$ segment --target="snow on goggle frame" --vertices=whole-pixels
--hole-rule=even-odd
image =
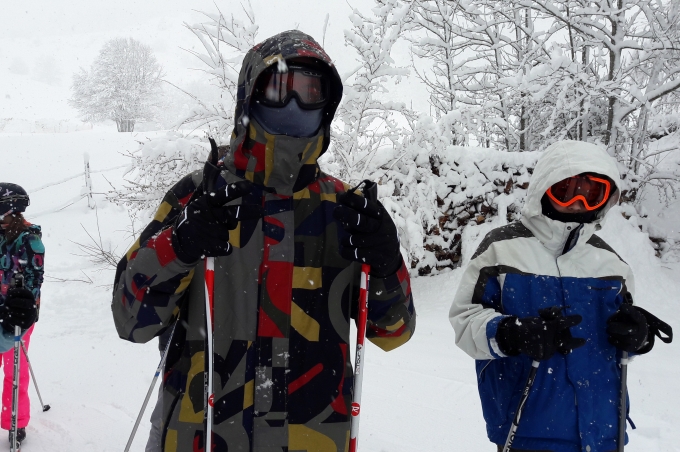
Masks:
[[[276,65],[260,75],[257,80],[254,89],[253,98],[265,105],[275,107],[284,107],[289,101],[294,96],[302,108],[313,109],[320,108],[326,104],[329,90],[327,77],[321,71],[307,67],[289,64],[286,72],[278,72]]]
[[[611,184],[609,180],[595,176],[589,175],[579,175],[564,179],[551,186],[546,193],[550,199],[560,206],[565,207],[569,206],[580,200],[588,211],[596,210],[608,201],[611,189]]]

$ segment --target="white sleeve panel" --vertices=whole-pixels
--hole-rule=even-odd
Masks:
[[[449,312],[449,319],[454,329],[456,337],[456,345],[473,358],[485,360],[494,358],[489,349],[489,343],[487,337],[487,323],[491,320],[502,315],[491,308],[486,308],[480,304],[473,302],[473,294],[482,268],[494,265],[490,256],[495,254],[491,248],[472,260],[465,271]]]
[[[634,301],[635,299],[635,283],[633,274],[632,270],[628,265],[627,267],[627,272],[624,277],[625,279],[626,288],[633,298]]]

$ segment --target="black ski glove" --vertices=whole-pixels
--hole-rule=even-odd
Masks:
[[[14,334],[15,326],[19,326],[23,331],[29,328],[36,322],[38,310],[35,299],[31,291],[23,287],[15,288],[8,289],[4,304],[0,308],[0,319],[3,329],[8,333]]]
[[[558,351],[563,354],[568,354],[571,350],[585,345],[586,339],[572,337],[569,328],[577,325],[583,320],[580,315],[562,316],[560,307],[555,307],[539,310],[539,317],[527,317],[519,318],[513,315],[501,321],[497,329],[496,340],[501,351],[508,356],[514,356],[523,353],[538,361],[546,360],[550,358]]]
[[[263,216],[262,206],[251,204],[225,206],[230,202],[242,197],[252,191],[252,183],[244,180],[229,184],[219,189],[215,187],[220,171],[217,165],[217,147],[215,141],[210,139],[212,147],[211,156],[204,166],[202,186],[198,188],[194,197],[179,215],[175,222],[172,237],[172,245],[179,259],[186,263],[192,263],[205,256],[210,257],[225,256],[230,254],[232,250],[229,241],[229,231],[237,227],[239,221],[256,219]]]
[[[642,354],[648,353],[653,348],[656,335],[664,342],[668,343],[672,341],[672,328],[652,314],[645,310],[637,306],[630,304],[622,304],[617,312],[610,316],[607,322],[607,332],[609,342],[620,350]],[[666,336],[661,336],[662,332]]]
[[[338,196],[338,205],[334,211],[334,217],[350,235],[340,243],[340,253],[343,258],[369,264],[371,268],[371,275],[380,278],[394,274],[402,264],[397,230],[395,224],[384,207],[379,201],[360,196],[352,192],[348,192]]]

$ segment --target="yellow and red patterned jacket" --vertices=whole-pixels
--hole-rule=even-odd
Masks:
[[[346,233],[332,215],[338,198],[349,186],[321,172],[315,160],[328,146],[327,129],[321,131],[297,159],[301,166],[297,180],[308,180],[301,189],[284,183],[294,162],[282,161],[286,144],[252,124],[237,127],[221,174],[220,185],[244,179],[254,182],[254,191],[233,203],[259,203],[265,211],[263,219],[242,222],[230,234],[233,253],[215,259],[214,338],[214,409],[212,451],[301,451],[336,452],[348,449],[350,408],[353,388],[353,374],[351,362],[350,321],[355,317],[359,288],[360,264],[343,259],[337,250]],[[178,259],[171,245],[172,224],[202,181],[200,171],[184,177],[167,193],[155,217],[117,267],[112,306],[114,319],[120,338],[135,342],[147,342],[177,323],[163,377],[163,452],[196,452],[203,449],[206,353],[206,329],[203,261],[187,264]],[[370,278],[367,338],[386,351],[408,342],[415,329],[415,315],[407,267],[404,263],[396,273],[384,278]],[[266,56],[256,51],[264,48],[287,49],[285,45],[273,46],[267,41],[247,55],[242,74],[255,66],[263,70]],[[301,32],[288,32],[284,37],[288,43],[306,42]],[[287,48],[310,55],[314,42]],[[248,92],[256,74],[245,80],[243,92]]]

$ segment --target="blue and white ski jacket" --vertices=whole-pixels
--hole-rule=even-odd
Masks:
[[[618,196],[610,201],[597,220],[590,224],[566,223],[553,220],[542,215],[541,198],[550,186],[565,178],[586,172],[603,173],[620,186],[620,180],[615,161],[600,147],[582,142],[563,141],[550,146],[541,156],[533,173],[521,221],[493,230],[484,238],[466,269],[450,310],[450,320],[455,330],[457,345],[476,360],[478,386],[489,439],[496,444],[504,444],[531,367],[531,358],[525,355],[510,357],[503,354],[495,341],[499,322],[506,316],[537,316],[539,309],[557,305],[564,307],[566,315],[580,314],[584,321],[571,329],[573,336],[587,338],[587,343],[566,356],[558,353],[541,364],[522,416],[513,447],[525,450],[548,450],[558,452],[606,452],[616,450],[620,373],[617,363],[617,349],[607,342],[606,321],[619,308],[627,291],[633,293],[633,276],[629,267],[595,232],[601,228],[601,222],[608,209],[618,201]]]

